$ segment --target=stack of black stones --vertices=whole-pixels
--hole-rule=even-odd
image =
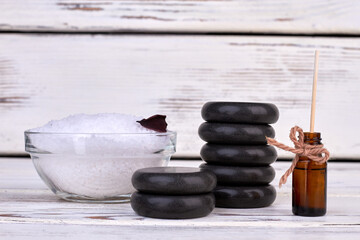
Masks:
[[[212,192],[216,185],[216,176],[212,173],[208,171],[203,171],[198,168],[174,167],[155,167],[153,168],[145,168],[137,170],[133,175],[132,180],[132,184],[138,191],[132,194],[131,199],[131,205],[133,209],[138,215],[155,218],[176,219],[183,219],[203,217],[211,213],[215,206],[215,198]]]
[[[274,187],[268,184],[275,178],[275,170],[269,165],[277,159],[277,153],[275,148],[267,144],[265,136],[273,138],[275,135],[275,131],[269,124],[275,123],[279,117],[279,112],[275,104],[263,103],[225,102],[207,102],[202,109],[202,116],[205,121],[199,128],[199,135],[203,140],[207,142],[201,149],[201,157],[206,163],[200,165],[200,169],[212,171],[217,176],[217,186],[214,190],[216,203],[216,207],[239,208],[252,208],[265,207],[271,205],[274,201],[276,197],[276,191]]]

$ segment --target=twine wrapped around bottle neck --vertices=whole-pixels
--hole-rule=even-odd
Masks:
[[[292,148],[288,146],[278,142],[272,138],[266,137],[268,144],[277,147],[286,151],[289,151],[296,154],[289,169],[284,173],[279,182],[279,187],[286,183],[288,176],[293,172],[296,165],[299,160],[299,155],[307,157],[311,160],[319,164],[325,163],[329,159],[330,155],[329,151],[325,148],[324,148],[322,144],[318,145],[310,145],[304,143],[304,134],[303,129],[295,125],[290,131],[289,137],[294,144],[295,148]],[[297,140],[296,133],[300,134],[299,135]],[[324,156],[321,155],[324,154]]]

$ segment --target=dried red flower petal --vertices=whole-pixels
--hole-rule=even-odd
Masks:
[[[165,122],[166,116],[164,115],[155,115],[145,119],[140,120],[142,121],[136,121],[139,123],[144,127],[148,129],[153,130],[159,132],[166,132],[167,130],[167,125],[166,120]]]

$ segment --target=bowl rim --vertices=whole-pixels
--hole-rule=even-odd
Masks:
[[[112,133],[89,133],[83,132],[85,133],[80,133],[58,132],[47,132],[33,131],[31,129],[24,131],[25,136],[26,135],[63,135],[67,136],[76,135],[89,135],[93,136],[94,135],[102,135],[106,136],[117,135],[127,135],[134,136],[138,135],[147,136],[153,136],[151,135],[157,136],[161,136],[176,135],[177,133],[178,132],[169,130],[166,132],[159,132],[139,133],[130,133],[122,132],[116,133],[118,132]]]

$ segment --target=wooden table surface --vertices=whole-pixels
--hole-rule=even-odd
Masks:
[[[329,163],[328,182],[328,214],[323,217],[300,217],[292,215],[291,208],[291,181],[278,191],[278,196],[274,204],[270,207],[258,209],[230,209],[216,208],[211,215],[203,218],[187,220],[166,220],[146,218],[136,215],[132,210],[129,204],[88,204],[67,202],[59,199],[45,186],[38,176],[29,159],[25,158],[0,158],[0,240],[11,239],[100,239],[197,239],[293,239],[360,239],[360,212],[359,208],[360,192],[360,176],[358,172],[360,164],[354,163]],[[289,162],[278,162],[273,165],[277,171],[277,176],[273,183],[276,185],[281,174],[290,164]],[[172,161],[170,165],[183,166],[198,166],[201,161]]]

